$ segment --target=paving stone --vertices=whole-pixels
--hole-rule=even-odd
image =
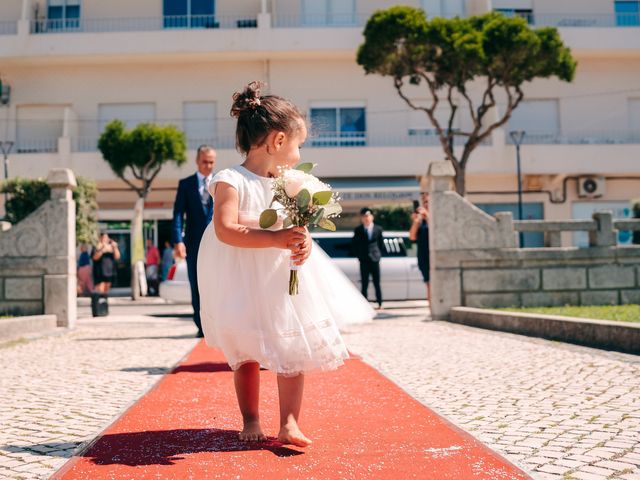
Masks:
[[[23,343],[0,347],[0,392],[0,478],[46,479],[66,462],[83,441],[89,441],[134,401],[162,377],[150,374],[151,369],[170,368],[196,344],[193,322],[170,317],[166,318],[136,315],[116,316],[108,317],[79,319],[76,329],[63,335],[43,337]]]
[[[350,328],[344,337],[350,349],[425,404],[484,441],[487,445],[531,473],[535,480],[556,476],[559,480],[567,472],[577,480],[601,480],[624,471],[593,466],[595,472],[583,469],[595,463],[610,461],[636,467],[634,454],[640,450],[640,381],[640,363],[632,356],[442,322],[423,321],[398,312],[390,312],[384,321]],[[556,467],[545,472],[539,469],[546,466]],[[495,439],[495,430],[505,433]],[[485,411],[490,406],[490,418]]]

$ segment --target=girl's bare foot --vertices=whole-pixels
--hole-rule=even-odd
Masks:
[[[279,441],[285,444],[290,444],[301,447],[307,447],[313,442],[303,434],[300,430],[297,424],[287,424],[289,425],[282,426],[278,435],[278,441]]]
[[[263,441],[268,440],[266,436],[262,431],[258,420],[244,422],[244,426],[242,432],[239,433],[239,437],[240,441],[248,442],[255,441]]]

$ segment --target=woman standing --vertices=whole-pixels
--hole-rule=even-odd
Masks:
[[[110,239],[107,233],[102,232],[98,243],[93,252],[92,258],[94,262],[94,268],[93,272],[94,276],[95,290],[97,292],[106,294],[110,289],[112,284],[115,280],[116,276],[116,263],[120,258],[121,255],[117,244],[114,240]]]
[[[428,201],[429,196],[428,192],[421,192],[421,205],[417,205],[416,209],[412,215],[412,224],[410,228],[409,235],[410,240],[416,242],[417,246],[417,251],[418,265],[427,288],[427,299],[430,303],[430,281],[429,273],[430,269],[429,254]]]

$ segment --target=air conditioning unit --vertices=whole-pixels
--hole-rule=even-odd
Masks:
[[[605,178],[602,176],[582,176],[578,178],[578,193],[579,197],[583,197],[594,198],[603,196],[605,193]]]

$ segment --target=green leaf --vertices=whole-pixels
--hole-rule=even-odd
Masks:
[[[305,162],[297,165],[294,169],[302,171],[306,173],[308,173],[317,165],[309,162]]]
[[[266,229],[272,226],[276,223],[277,219],[277,213],[275,209],[265,209],[261,214],[259,220],[259,224],[261,228]]]
[[[322,228],[326,230],[332,231],[336,231],[336,226],[332,221],[325,218],[320,219],[320,220],[317,225]]]
[[[288,228],[293,225],[293,221],[292,220],[290,217],[286,217],[283,222],[283,228]]]
[[[306,189],[302,189],[298,194],[296,198],[296,202],[299,209],[303,212],[307,210],[311,201],[311,197],[309,191]]]
[[[317,225],[320,220],[324,217],[324,210],[323,208],[319,208],[312,216],[309,221],[312,225]]]
[[[332,196],[332,192],[330,191],[319,191],[321,192],[316,192],[313,196],[313,203],[317,205],[325,205],[331,200]]]

